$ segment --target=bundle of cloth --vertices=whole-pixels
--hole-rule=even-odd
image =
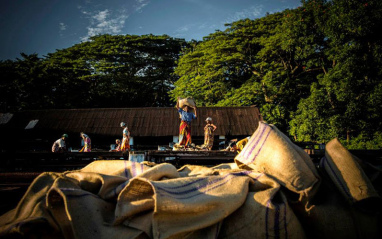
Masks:
[[[367,203],[369,209],[378,204],[381,198],[355,158],[337,140],[328,144],[326,157],[321,161],[322,166],[317,167],[306,153],[294,144],[274,126],[261,122],[245,147],[237,156],[234,163],[224,164],[213,167],[186,165],[179,169],[170,164],[155,164],[147,162],[140,163],[121,160],[95,161],[80,170],[61,173],[47,172],[42,174],[35,179],[16,208],[8,212],[0,217],[0,238],[180,238],[379,238],[378,225],[380,219],[378,214],[362,209]]]

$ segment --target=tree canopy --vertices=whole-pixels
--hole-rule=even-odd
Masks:
[[[184,39],[176,39],[165,35],[161,36],[147,35],[143,36],[102,35],[91,37],[90,41],[81,43],[69,48],[50,53],[44,58],[40,58],[35,54],[29,56],[22,53],[22,59],[1,62],[0,66],[7,74],[7,81],[1,86],[4,92],[13,92],[12,96],[7,96],[1,101],[3,110],[16,110],[50,108],[118,107],[131,107],[164,106],[169,104],[168,92],[176,79],[173,73],[181,49],[187,45]],[[16,87],[12,82],[17,83]],[[5,100],[9,98],[13,101]]]

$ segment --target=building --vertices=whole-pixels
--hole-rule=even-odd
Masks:
[[[178,141],[180,119],[176,108],[170,107],[163,108],[106,108],[39,110],[26,111],[13,114],[7,113],[0,114],[1,150],[50,151],[52,143],[64,133],[69,135],[68,146],[77,149],[81,148],[80,132],[84,132],[89,135],[92,140],[92,147],[96,150],[109,150],[116,138],[122,138],[122,129],[119,122],[127,122],[132,137],[130,143],[134,149],[157,149],[158,145],[168,146],[170,143]],[[193,121],[192,126],[193,142],[198,145],[203,144],[205,119],[211,116],[217,128],[215,132],[216,144],[222,141],[227,141],[234,138],[240,139],[253,134],[262,118],[257,107],[198,107],[198,119]]]

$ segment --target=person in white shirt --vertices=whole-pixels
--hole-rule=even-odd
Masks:
[[[127,124],[125,122],[121,122],[120,125],[123,129],[123,137],[120,149],[120,151],[126,152],[124,151],[130,151],[130,146],[129,142],[130,138],[130,133],[128,129]]]
[[[63,134],[61,138],[55,141],[52,147],[52,152],[56,153],[63,152],[67,151],[66,142],[66,141],[68,137],[68,135],[67,134]]]

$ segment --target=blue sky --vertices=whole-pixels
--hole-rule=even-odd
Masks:
[[[254,19],[262,17],[267,13],[279,12],[287,8],[292,9],[301,5],[300,0],[103,0],[0,0],[1,4],[0,13],[0,60],[21,58],[20,52],[28,54],[37,53],[41,58],[48,53],[52,53],[59,49],[67,48],[81,42],[86,41],[91,36],[99,34],[117,34],[122,35],[126,34],[139,35],[149,34],[160,35],[166,34],[172,37],[183,38],[188,41],[192,39],[199,40],[217,30],[225,30],[224,24],[247,18]]]

